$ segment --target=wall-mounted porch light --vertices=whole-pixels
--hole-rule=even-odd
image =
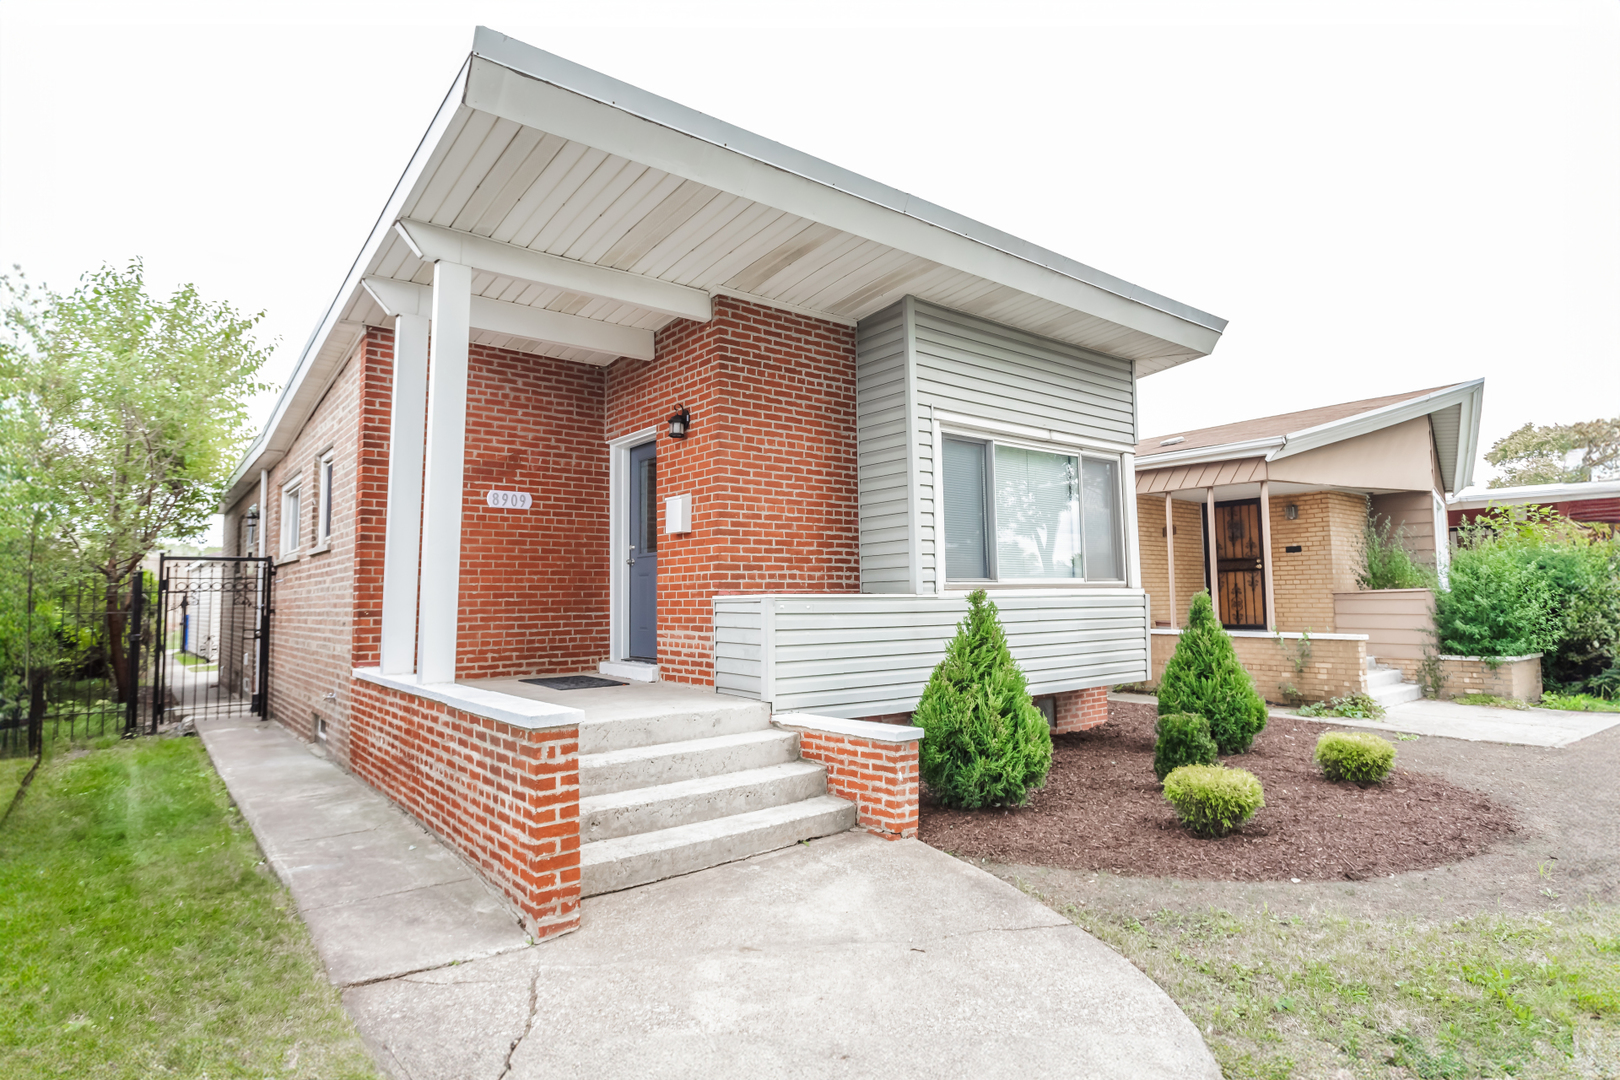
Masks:
[[[1285,506],[1285,517],[1289,520],[1298,520],[1299,512],[1298,504],[1290,503]]]
[[[685,439],[689,431],[691,419],[689,410],[682,405],[677,407],[677,411],[669,417],[669,438],[674,439]]]

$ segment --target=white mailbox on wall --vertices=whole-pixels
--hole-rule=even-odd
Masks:
[[[665,534],[680,534],[692,532],[691,515],[692,503],[690,495],[677,495],[667,497],[665,501]]]

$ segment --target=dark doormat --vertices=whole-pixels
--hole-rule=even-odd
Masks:
[[[576,675],[557,677],[521,679],[522,683],[542,686],[553,690],[571,690],[609,687],[627,685],[623,682],[589,675]]]

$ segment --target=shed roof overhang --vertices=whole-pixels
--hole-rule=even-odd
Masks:
[[[1242,474],[1245,482],[1266,477],[1266,464],[1384,430],[1424,416],[1429,418],[1437,461],[1448,491],[1461,491],[1472,482],[1474,462],[1478,451],[1484,380],[1479,379],[1420,394],[1393,403],[1284,434],[1152,454],[1139,454],[1135,460],[1139,493],[1156,493],[1206,486],[1203,481],[1220,476],[1220,484],[1236,482],[1229,478]],[[1342,489],[1342,482],[1323,485]]]
[[[713,296],[733,296],[850,325],[909,294],[1037,334],[1131,360],[1139,377],[1210,353],[1225,328],[1225,321],[894,189],[481,27],[473,48],[340,288],[302,352],[269,422],[233,475],[227,506],[242,497],[258,472],[281,458],[365,331],[397,313],[419,311],[437,259],[472,266],[474,341],[594,364],[650,354],[653,333],[677,318],[707,320]]]

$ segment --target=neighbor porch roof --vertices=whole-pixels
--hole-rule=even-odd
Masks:
[[[340,288],[302,352],[268,424],[237,469],[228,502],[241,497],[255,473],[283,455],[367,327],[402,312],[426,314],[435,259],[473,267],[473,340],[593,364],[652,354],[652,333],[677,318],[708,319],[713,295],[729,295],[849,325],[909,295],[1134,362],[1139,377],[1210,353],[1226,321],[901,192],[481,27],[468,57]]]
[[[1141,490],[1153,491],[1243,483],[1265,477],[1264,464],[1371,433],[1424,416],[1429,416],[1440,470],[1450,491],[1461,491],[1471,483],[1478,442],[1484,379],[1350,402],[1148,438],[1137,444],[1135,464]],[[1171,468],[1201,475],[1182,484],[1163,477],[1149,478],[1142,474]]]

